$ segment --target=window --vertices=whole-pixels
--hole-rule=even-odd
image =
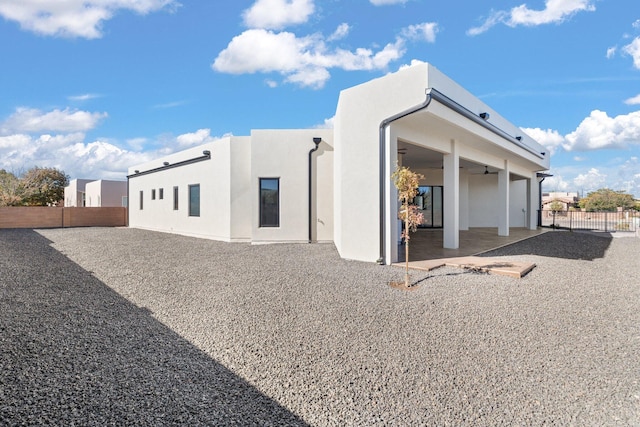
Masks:
[[[128,207],[128,197],[126,196],[122,196],[121,206],[124,207]]]
[[[175,186],[173,188],[173,208],[174,210],[178,210],[178,188],[179,187]]]
[[[279,178],[259,178],[260,194],[260,227],[279,227]]]
[[[157,190],[153,189],[151,191],[151,199],[154,200],[156,199],[156,191]]]
[[[158,190],[159,194],[158,195],[160,200],[162,200],[164,195],[163,192],[164,194],[163,188],[161,188]]]
[[[143,210],[143,191],[140,191],[139,194],[139,209],[142,210]]]
[[[193,185],[189,185],[189,216],[193,216],[198,217],[200,216],[200,184],[195,184]]]

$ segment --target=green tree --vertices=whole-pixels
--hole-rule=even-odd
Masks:
[[[591,212],[596,211],[614,211],[618,208],[630,209],[634,207],[635,203],[633,196],[622,191],[616,191],[607,188],[603,188],[590,193],[584,198],[579,201],[579,206],[584,209]]]
[[[398,216],[404,223],[404,230],[402,236],[405,242],[405,287],[410,287],[409,278],[409,246],[410,232],[416,231],[418,225],[422,223],[423,219],[423,214],[416,206],[411,204],[418,192],[420,179],[424,179],[423,175],[413,172],[407,167],[398,167],[392,175],[393,182],[398,191],[398,200],[403,204]]]
[[[22,204],[22,191],[21,182],[16,175],[1,168],[0,173],[0,206],[17,206]]]
[[[23,193],[23,204],[30,206],[52,206],[64,199],[64,188],[69,184],[69,176],[62,171],[55,168],[48,168],[34,167],[26,172],[21,180],[21,185]]]
[[[554,200],[550,205],[550,210],[554,212],[558,212],[563,210],[563,204],[558,200]]]

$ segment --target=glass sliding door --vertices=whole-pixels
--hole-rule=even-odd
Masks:
[[[422,211],[424,218],[423,223],[418,227],[425,228],[439,228],[443,227],[443,208],[443,186],[420,186],[418,196],[414,199],[414,203]]]

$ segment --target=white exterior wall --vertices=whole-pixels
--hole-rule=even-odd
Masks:
[[[234,212],[240,212],[233,220],[237,222],[232,231],[231,165],[234,160],[240,163],[249,161],[246,157],[246,147],[250,142],[248,138],[229,137],[187,150],[150,162],[130,168],[128,173],[132,175],[136,169],[142,172],[162,166],[163,162],[174,163],[200,157],[205,149],[211,152],[210,159],[145,175],[129,177],[129,226],[226,241],[249,239],[244,233],[248,229],[247,224],[242,224],[248,215],[237,208],[239,200],[246,198],[247,184],[236,183],[234,198]],[[200,184],[200,217],[189,216],[189,185]],[[178,187],[178,209],[174,210],[173,197],[174,187]],[[237,158],[232,158],[231,144],[239,144],[233,151]],[[140,191],[143,191],[143,210],[140,209]],[[164,198],[159,200],[159,188],[164,189]],[[156,200],[151,199],[152,189],[156,189]]]
[[[427,67],[418,66],[409,68],[400,73],[391,74],[345,90],[340,93],[334,124],[335,157],[334,172],[334,217],[335,227],[334,240],[340,255],[344,258],[375,262],[380,256],[379,246],[380,242],[379,221],[380,216],[379,191],[380,164],[379,159],[379,127],[382,121],[391,116],[423,102],[427,85]]]
[[[313,184],[316,197],[312,209],[312,228],[317,240],[331,240],[333,233],[333,194],[332,169],[333,139],[331,130],[311,129],[309,130],[253,130],[251,136],[251,165],[252,243],[292,241],[304,242],[308,240],[309,219],[308,202],[308,161],[309,151],[315,147],[313,137],[322,137],[319,149],[313,153]],[[280,212],[279,227],[260,227],[259,220],[260,205],[259,178],[279,178]]]
[[[498,199],[498,176],[494,174],[487,175],[477,175],[477,179],[473,179],[469,181],[469,206],[471,223],[468,225],[471,227],[498,227],[499,206],[496,202]],[[525,223],[523,209],[527,210],[527,201],[526,180],[518,180],[516,181],[511,181],[509,187],[509,197],[510,201],[509,212],[510,227],[524,227]]]
[[[86,207],[121,207],[123,202],[122,198],[127,196],[127,181],[97,180],[86,184],[85,189],[85,193]]]
[[[398,139],[442,154],[444,169],[440,176],[448,176],[450,185],[444,187],[445,235],[445,247],[457,248],[458,242],[458,230],[476,226],[497,227],[504,230],[523,222],[522,203],[527,206],[526,185],[523,194],[510,189],[510,183],[502,187],[504,194],[500,194],[497,180],[491,185],[476,181],[458,170],[459,159],[504,170],[503,176],[512,172],[527,178],[538,170],[546,170],[549,166],[549,156],[542,155],[544,148],[463,88],[429,64],[420,64],[341,92],[335,119],[335,221],[336,225],[335,242],[342,257],[366,261],[375,261],[380,255],[380,230],[379,185],[380,173],[390,176],[395,167]],[[433,99],[427,108],[394,121],[385,129],[386,141],[386,171],[380,172],[379,155],[379,127],[382,121],[402,112],[415,109],[424,103],[427,88],[435,89],[477,117],[482,112],[490,113],[489,122],[508,135],[521,137],[520,143],[529,147],[530,151],[488,129]],[[385,263],[394,262],[397,255],[395,244],[397,232],[395,225],[397,210],[393,187],[389,179],[385,193],[386,212]],[[503,200],[503,211],[498,210],[497,202]],[[366,216],[352,214],[363,211],[369,212]],[[435,181],[425,184],[438,185]]]
[[[83,207],[82,202],[82,196],[86,189],[87,184],[93,181],[89,179],[74,179],[69,182],[69,185],[65,187],[64,192],[64,207]]]

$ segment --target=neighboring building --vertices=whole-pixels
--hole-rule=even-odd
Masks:
[[[103,180],[77,179],[73,179],[65,189],[65,207],[127,207],[127,181]]]
[[[96,180],[86,184],[85,197],[87,207],[127,207],[127,181],[100,180]]]
[[[578,208],[579,197],[577,192],[551,192],[547,193],[543,193],[542,198],[542,210],[551,210],[551,204],[558,201],[562,206],[562,211],[567,211],[571,208]]]
[[[87,179],[72,179],[69,183],[64,190],[64,207],[85,207],[85,194],[86,184],[93,180]]]
[[[459,248],[459,231],[475,227],[495,227],[499,235],[508,236],[510,227],[536,228],[540,198],[538,172],[549,169],[549,155],[542,146],[429,64],[420,64],[342,91],[339,98],[333,130],[253,130],[250,136],[225,138],[130,168],[128,177],[131,202],[129,226],[230,241],[271,242],[333,241],[343,258],[390,263],[398,259],[399,224],[396,191],[389,177],[398,163],[425,175],[421,188],[420,203],[426,218],[424,226],[443,228],[444,248]]]

